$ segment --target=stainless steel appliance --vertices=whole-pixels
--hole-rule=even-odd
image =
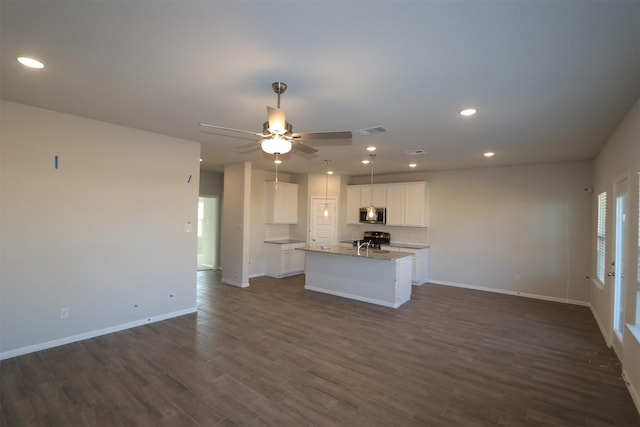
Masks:
[[[373,231],[364,231],[363,239],[354,241],[352,245],[357,247],[362,241],[367,241],[370,243],[370,247],[374,249],[380,249],[382,245],[390,245],[390,233],[385,232]]]
[[[386,224],[386,208],[378,207],[375,208],[377,213],[376,217],[372,219],[367,217],[367,208],[359,208],[359,223],[382,224]]]

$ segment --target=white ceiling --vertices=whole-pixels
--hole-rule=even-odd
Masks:
[[[592,159],[640,94],[640,1],[253,1],[0,1],[1,95],[4,99],[156,132],[202,143],[203,169],[214,170],[227,162],[250,161],[259,169],[273,169],[272,159],[260,152],[238,154],[248,135],[212,133],[196,125],[201,122],[260,132],[267,106],[277,105],[271,82],[284,81],[290,86],[280,102],[296,132],[355,130],[381,125],[389,131],[366,137],[355,134],[352,147],[320,147],[316,158],[288,155],[280,170],[293,173],[322,172],[327,158],[338,174],[367,175],[368,169],[360,163],[369,144],[377,145],[376,173],[408,172],[408,163],[415,160],[420,171]],[[47,64],[44,70],[29,70],[16,63],[17,55],[33,55]],[[478,115],[464,119],[456,113],[467,105],[477,107]],[[422,148],[426,154],[410,156],[404,151]],[[481,156],[487,150],[497,153],[491,160]]]

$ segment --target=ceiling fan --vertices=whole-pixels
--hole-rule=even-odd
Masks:
[[[289,152],[292,148],[307,154],[313,154],[319,151],[309,145],[322,146],[341,146],[352,145],[352,131],[346,131],[305,133],[294,133],[292,125],[286,121],[286,115],[284,110],[280,109],[280,96],[287,90],[287,84],[283,82],[274,82],[271,87],[277,95],[277,108],[267,106],[267,121],[263,123],[263,132],[255,132],[208,124],[200,122],[200,126],[228,131],[246,133],[259,137],[260,139],[250,144],[242,145],[237,148],[250,148],[249,152],[260,149],[269,154],[281,155]]]

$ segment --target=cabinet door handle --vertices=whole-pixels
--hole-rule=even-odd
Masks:
[[[613,272],[608,272],[607,275],[609,277],[614,277],[615,275],[615,273]]]

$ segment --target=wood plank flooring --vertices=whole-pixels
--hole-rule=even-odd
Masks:
[[[396,310],[304,290],[304,275],[284,279],[256,278],[246,290],[222,284],[214,271],[198,272],[198,315],[193,314],[7,360],[0,363],[1,426],[448,426],[640,426],[640,417],[620,376],[620,369],[603,341],[589,308],[436,285],[414,286],[412,300]]]

